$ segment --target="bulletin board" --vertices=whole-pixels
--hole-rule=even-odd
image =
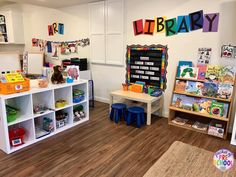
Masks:
[[[20,57],[21,56],[17,53],[0,53],[0,72],[10,71],[14,71],[21,70]]]
[[[166,69],[168,64],[167,60],[168,60],[167,46],[164,46],[159,44],[157,45],[152,45],[148,46],[136,45],[127,46],[127,69],[126,80],[127,84],[129,84],[134,83],[138,81],[145,82],[147,86],[148,85],[150,86],[154,86],[160,89],[165,90],[167,81],[166,78]]]
[[[27,74],[40,75],[44,74],[43,73],[44,56],[44,54],[42,53],[28,53],[27,58]]]

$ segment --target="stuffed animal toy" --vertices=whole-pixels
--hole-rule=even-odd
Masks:
[[[53,84],[60,84],[65,82],[65,79],[64,81],[61,71],[62,73],[62,69],[61,66],[58,65],[53,67],[54,73],[52,74],[51,81]]]

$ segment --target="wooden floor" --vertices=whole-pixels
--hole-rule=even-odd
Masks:
[[[50,138],[10,155],[0,152],[0,176],[10,176],[15,177],[24,176],[36,176],[40,177],[45,176],[87,176],[91,177],[102,176],[114,177],[112,176],[139,177],[143,176],[148,169],[152,166],[169,147],[175,141],[180,141],[215,152],[221,148],[227,148],[236,154],[236,148],[230,145],[228,141],[223,140],[176,127],[168,126],[166,118],[159,119],[155,118],[151,126],[144,126],[140,129],[130,126],[126,126],[123,121],[118,125],[108,119],[108,105],[103,103],[96,102],[96,108],[91,110],[90,121],[84,124]]]

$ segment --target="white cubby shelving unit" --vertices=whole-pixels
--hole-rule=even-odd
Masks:
[[[66,130],[89,120],[89,114],[88,81],[80,79],[79,80],[69,84],[68,83],[56,85],[49,84],[48,88],[42,88],[32,87],[30,91],[19,93],[7,95],[0,95],[0,133],[1,137],[0,142],[0,149],[9,154],[54,135],[58,133]],[[19,127],[24,128],[25,132],[24,139],[24,144],[16,147],[11,146],[9,136],[9,129]],[[44,116],[52,120],[53,130],[48,134],[42,137],[38,137],[36,127],[40,127],[43,121]],[[68,121],[66,125],[57,129],[56,124],[56,113],[59,111],[68,114]],[[74,116],[73,112],[74,106],[78,105],[83,105],[84,110],[86,117],[80,120],[81,121],[74,122]],[[6,105],[13,107],[18,109],[17,117],[15,121],[7,123]],[[78,103],[73,103],[73,89],[82,89],[85,93],[85,99]],[[57,99],[63,99],[67,101],[67,103],[64,107],[58,108],[54,107]],[[34,113],[34,106],[43,105],[49,109],[40,113]]]

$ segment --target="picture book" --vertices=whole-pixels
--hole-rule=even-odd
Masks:
[[[176,80],[175,88],[174,91],[179,92],[185,92],[186,85],[186,81]]]
[[[217,97],[218,91],[218,85],[214,83],[208,82],[203,83],[204,85],[202,89],[202,95],[204,96],[213,97]]]
[[[197,65],[198,69],[198,79],[201,80],[205,80],[206,71],[207,69],[207,65],[201,64],[199,64]]]
[[[177,72],[177,76],[175,77],[180,77],[180,68],[183,66],[187,66],[192,67],[193,65],[191,61],[179,61]]]
[[[228,117],[229,105],[228,103],[222,103],[224,104],[223,111],[223,117],[226,118]]]
[[[232,95],[233,91],[233,86],[230,84],[220,83],[218,86],[218,97],[221,98],[226,99],[230,99]]]
[[[180,76],[181,78],[192,79],[197,79],[198,75],[198,69],[199,68],[195,67],[182,66],[180,69]]]
[[[210,114],[210,109],[212,102],[212,100],[211,99],[201,98],[194,98],[193,106],[191,107],[193,107],[193,111],[198,112],[205,114]]]
[[[172,105],[176,107],[188,110],[192,110],[192,107],[193,99],[194,98],[183,95],[178,94],[174,94],[172,102]]]
[[[206,78],[208,82],[211,82],[218,83],[219,81],[221,69],[221,66],[213,65],[207,65],[207,70],[205,76],[205,80]]]
[[[174,123],[180,125],[185,125],[188,120],[189,119],[185,119],[178,117],[177,117],[171,121]]]
[[[212,101],[211,107],[210,110],[210,114],[213,115],[222,117],[224,112],[224,103],[221,103],[216,101]]]
[[[201,95],[202,95],[202,88],[204,87],[203,83],[199,82],[191,81],[187,81],[186,86],[186,87],[185,91],[190,94]]]
[[[225,66],[221,68],[220,77],[220,82],[223,83],[228,83],[232,85],[234,84],[236,69],[236,67],[232,66]]]
[[[204,131],[207,131],[208,125],[209,124],[205,124],[197,121],[192,125],[193,128]]]

